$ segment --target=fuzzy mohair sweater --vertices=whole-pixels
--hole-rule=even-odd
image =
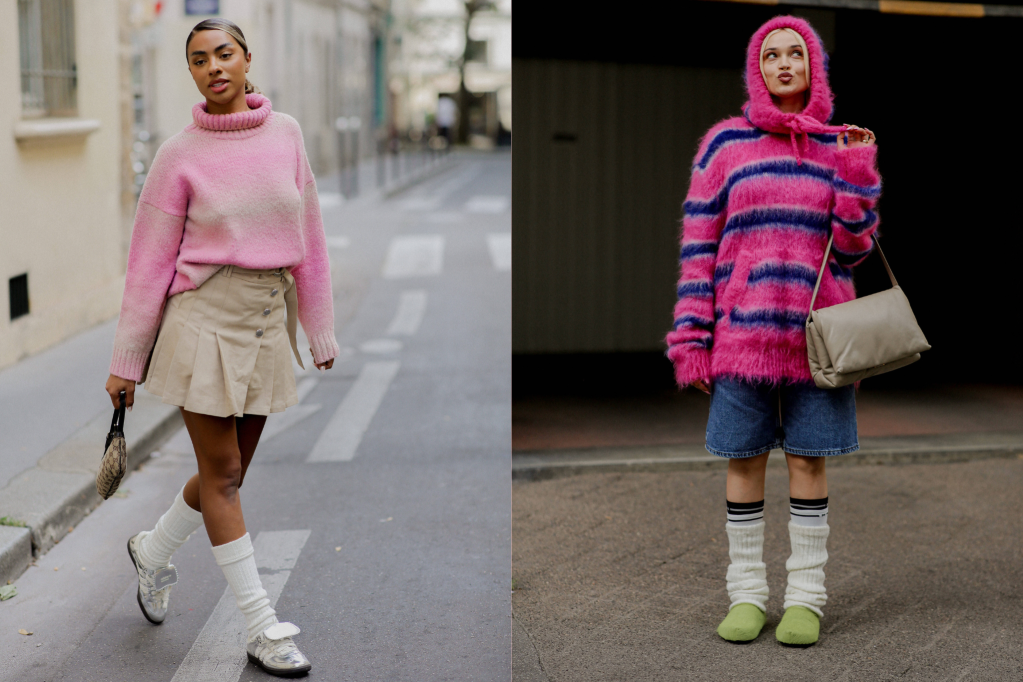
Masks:
[[[224,264],[256,269],[287,267],[295,278],[299,319],[309,340],[315,362],[323,362],[340,354],[335,336],[329,260],[314,178],[307,158],[300,126],[293,117],[272,111],[270,99],[255,93],[245,95],[250,111],[220,115],[208,114],[204,100],[193,107],[193,123],[164,142],[158,149],[139,198],[129,249],[124,295],[114,343],[110,373],[126,379],[138,381],[156,338],[166,300],[174,294],[199,287]]]
[[[838,150],[836,128],[827,125],[833,111],[825,53],[816,32],[804,20],[788,16],[771,19],[752,36],[747,50],[746,83],[749,100],[743,107],[743,116],[726,119],[712,127],[701,142],[692,167],[692,177],[684,208],[678,285],[673,330],[665,337],[678,384],[684,387],[695,381],[725,376],[772,384],[812,381],[807,358],[805,325],[813,289],[829,236],[834,233],[834,242],[815,308],[827,307],[856,298],[850,269],[869,255],[878,220],[875,208],[881,189],[874,145]],[[797,30],[806,42],[809,53],[811,81],[807,106],[801,114],[784,113],[774,104],[760,71],[760,47],[769,31],[786,27]]]

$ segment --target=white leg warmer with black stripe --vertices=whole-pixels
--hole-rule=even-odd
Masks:
[[[827,524],[810,526],[790,521],[789,528],[792,554],[785,564],[789,574],[783,607],[787,609],[791,606],[803,606],[816,613],[819,617],[823,616],[822,608],[827,600],[824,584],[824,567],[828,558],[826,543],[831,529]]]
[[[766,577],[766,565],[763,561],[764,531],[765,524],[762,519],[750,525],[738,524],[731,522],[726,523],[726,530],[729,540],[729,554],[731,562],[726,573],[726,586],[732,606],[743,603],[750,603],[765,611],[769,593]]]

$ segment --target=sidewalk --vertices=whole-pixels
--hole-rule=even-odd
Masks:
[[[116,320],[107,321],[0,372],[0,493],[0,518],[17,525],[0,525],[0,584],[16,579],[33,560],[57,543],[103,501],[95,492],[94,482],[112,412],[105,387]],[[337,191],[341,180],[337,174],[317,178],[325,219],[350,211],[370,210],[377,203],[457,164],[464,154],[458,151],[439,157],[435,164],[421,164],[399,175],[388,169],[387,183],[377,187],[375,159],[360,164],[360,195],[346,202]],[[140,387],[132,412],[126,416],[125,431],[131,472],[183,424],[177,407],[166,405]],[[358,296],[346,296],[337,312],[338,324],[343,324],[347,308],[358,305]],[[344,273],[336,273],[335,292],[345,287]],[[301,337],[299,347],[306,347]]]
[[[0,449],[0,516],[25,527],[0,525],[0,583],[17,578],[33,559],[60,541],[75,524],[102,501],[95,491],[95,477],[113,412],[105,388],[116,319],[93,328],[0,372],[0,416],[4,437]],[[132,412],[126,416],[125,427],[130,471],[143,461],[156,446],[182,423],[177,408],[163,404],[140,388]]]
[[[819,644],[807,650],[782,648],[773,637],[781,613],[787,556],[787,477],[781,452],[772,453],[767,476],[765,557],[771,594],[767,627],[755,643],[741,647],[721,640],[714,630],[728,608],[724,577],[729,558],[724,523],[725,462],[703,449],[708,399],[695,391],[651,393],[629,396],[528,396],[513,405],[513,675],[516,682],[599,682],[605,680],[847,680],[1023,680],[1022,613],[1019,606],[1023,566],[1020,539],[1023,535],[1023,388],[987,386],[934,387],[913,392],[864,388],[857,395],[861,452],[829,460],[830,526],[827,605]]]

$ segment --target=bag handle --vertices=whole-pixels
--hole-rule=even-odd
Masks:
[[[807,319],[807,324],[810,321],[817,295],[822,279],[823,273],[827,264],[831,248],[834,238],[833,232],[830,237],[825,251],[823,260],[813,292],[810,308]],[[876,234],[871,234],[872,238],[889,277],[893,287],[899,286],[893,273],[877,239]]]
[[[110,431],[113,433],[123,433],[126,407],[126,392],[124,391],[119,392],[120,405],[114,412]]]

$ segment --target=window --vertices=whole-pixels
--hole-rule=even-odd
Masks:
[[[9,290],[10,318],[12,321],[29,313],[28,275],[26,273],[9,279]]]
[[[49,116],[58,117],[72,117],[77,115],[75,46],[74,31],[73,0],[18,0],[22,106],[22,115],[26,118]]]

